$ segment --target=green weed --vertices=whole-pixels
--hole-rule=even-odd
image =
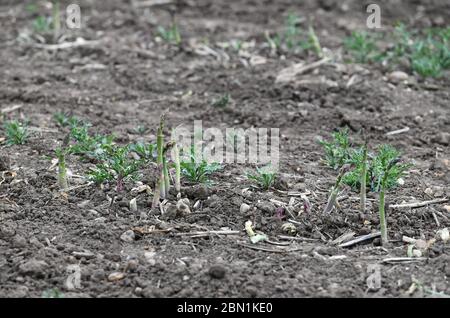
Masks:
[[[24,145],[29,135],[28,126],[26,122],[22,122],[15,120],[11,120],[13,121],[9,121],[5,122],[4,126],[6,134],[7,140],[7,145]]]

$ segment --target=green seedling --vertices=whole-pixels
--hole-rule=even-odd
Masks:
[[[24,145],[29,135],[27,123],[23,122],[20,122],[16,120],[11,120],[13,121],[9,121],[5,122],[4,126],[7,139],[7,145]]]
[[[67,126],[71,127],[75,127],[80,125],[81,123],[81,121],[77,118],[73,116],[69,116],[64,113],[60,112],[53,114],[54,121],[55,120],[58,126],[63,127],[67,127]]]
[[[94,159],[99,160],[105,152],[105,148],[106,149],[111,146],[114,140],[114,135],[99,135],[91,136],[88,131],[90,125],[85,123],[82,124],[78,123],[71,127],[70,134],[71,139],[76,142],[70,146],[70,153],[82,156],[88,159]]]
[[[327,204],[324,210],[324,213],[331,213],[337,202],[337,197],[339,193],[341,182],[345,174],[349,171],[350,167],[350,165],[348,164],[344,164],[346,165],[342,166],[336,179],[335,183],[330,192],[329,198],[328,199]]]
[[[379,53],[375,40],[375,36],[365,32],[361,32],[353,31],[350,37],[349,37],[344,40],[344,46],[347,51],[353,56],[354,60],[358,63],[365,63],[373,61]]]
[[[231,40],[230,44],[234,51],[235,50],[237,52],[241,51],[243,44],[243,42],[241,40],[237,39],[232,41]]]
[[[124,188],[124,183],[127,179],[131,179],[135,178],[137,172],[141,165],[141,162],[135,160],[129,156],[130,152],[130,147],[128,146],[121,147],[116,145],[112,145],[105,147],[105,151],[101,158],[101,163],[96,165],[96,167],[89,172],[89,178],[96,183],[100,184],[106,181],[116,180],[116,188],[117,192],[122,192]]]
[[[438,77],[442,76],[443,71],[450,69],[450,47],[449,40],[450,28],[430,29],[419,32],[409,32],[403,24],[396,26],[391,42],[394,44],[388,47],[383,51],[379,51],[377,43],[377,36],[362,32],[355,32],[348,38],[344,42],[344,46],[347,51],[353,55],[355,61],[360,63],[377,62],[382,62],[387,65],[392,64],[396,65],[406,60],[412,71],[423,77]]]
[[[36,4],[34,3],[30,3],[25,6],[27,12],[31,13],[35,13],[36,12],[38,8]]]
[[[353,153],[347,162],[353,165],[354,169],[345,175],[343,182],[348,185],[354,190],[362,188],[362,182],[365,170],[366,192],[368,188],[371,192],[379,192],[381,180],[381,176],[383,175],[383,169],[381,166],[381,160],[386,157],[391,159],[399,157],[400,155],[399,151],[388,145],[383,145],[378,148],[376,153],[365,152],[364,146],[351,152]],[[387,181],[387,187],[390,188],[397,186],[399,180],[410,167],[410,164],[400,164],[390,171]]]
[[[61,34],[61,19],[60,0],[53,0],[52,3],[52,13],[49,17],[41,15],[36,18],[33,22],[33,28],[36,33],[46,36],[52,36],[53,43],[57,43],[59,38]]]
[[[226,93],[220,97],[213,102],[212,106],[215,107],[220,108],[224,108],[229,104],[230,100],[230,94],[228,93]]]
[[[155,144],[145,144],[141,142],[138,142],[138,143],[130,145],[130,150],[136,153],[140,158],[142,160],[146,162],[156,161],[156,148],[157,148]]]
[[[251,180],[255,181],[258,185],[260,187],[265,190],[268,190],[273,184],[276,179],[276,174],[275,172],[271,170],[269,166],[267,166],[260,169],[261,168],[256,168],[256,174],[247,174],[247,177]]]
[[[179,32],[179,29],[176,23],[172,23],[172,25],[168,28],[164,28],[163,26],[159,26],[158,29],[158,35],[165,41],[176,45],[180,45],[181,43],[181,36]]]
[[[434,288],[430,288],[426,286],[421,282],[413,277],[412,276],[412,281],[413,283],[409,289],[407,294],[411,294],[417,289],[423,293],[429,295],[430,297],[437,298],[450,298],[450,295],[445,293],[446,292],[439,292],[435,290],[435,286]]]
[[[398,25],[395,30],[396,43],[393,49],[385,53],[385,59],[397,62],[400,57],[406,57],[410,62],[412,70],[423,77],[437,77],[441,76],[443,70],[450,68],[450,53],[449,38],[450,28],[438,29],[433,29],[426,31],[424,36],[418,35],[414,35],[406,31],[405,25]]]
[[[42,34],[50,33],[52,22],[50,18],[43,16],[38,16],[33,22],[33,28],[35,32]]]
[[[323,146],[325,152],[325,156],[324,160],[326,164],[330,167],[334,169],[338,169],[348,162],[351,156],[351,145],[348,134],[348,129],[346,128],[332,133],[332,141],[322,141],[318,142]]]
[[[430,36],[424,40],[415,41],[411,49],[411,64],[413,71],[414,71],[423,77],[437,77],[441,76],[443,70],[450,68],[450,55],[449,42],[441,42]]]
[[[333,139],[330,141],[321,141],[320,143],[323,147],[325,154],[324,162],[330,167],[337,170],[345,164],[351,164],[354,168],[345,175],[342,179],[343,183],[350,186],[353,190],[360,189],[362,198],[362,191],[367,192],[367,189],[374,192],[379,192],[380,182],[380,177],[383,173],[380,167],[380,162],[382,158],[387,156],[392,159],[401,156],[399,152],[391,146],[385,145],[378,148],[376,154],[372,153],[364,146],[357,148],[353,148],[348,135],[348,129],[332,133]],[[398,184],[398,180],[403,176],[405,172],[410,166],[409,164],[402,164],[396,166],[390,173],[388,177],[387,184],[388,188],[394,187]],[[365,177],[366,189],[361,185]]]
[[[269,31],[266,31],[264,34],[266,41],[272,52],[276,52],[280,47],[281,45],[281,41],[278,35],[276,35],[273,37],[271,36]]]
[[[372,160],[369,166],[368,177],[368,183],[370,186],[371,191],[376,192],[380,191],[382,179],[385,178],[385,188],[390,189],[397,186],[399,180],[411,166],[411,164],[405,163],[397,163],[390,168],[386,174],[385,170],[385,166],[386,162],[392,162],[401,156],[401,153],[393,147],[389,145],[382,145],[377,149],[377,153]]]
[[[195,146],[192,146],[190,150],[189,160],[180,162],[181,171],[182,175],[192,182],[199,183],[207,183],[209,175],[221,169],[220,164],[216,163],[209,163],[204,159],[200,160],[197,156]]]
[[[285,43],[288,49],[291,50],[295,48],[299,43],[298,37],[299,37],[301,32],[299,28],[298,29],[298,24],[300,20],[297,15],[293,13],[289,13],[289,14],[286,20],[286,28],[284,36]]]
[[[268,44],[272,51],[282,50],[295,52],[304,51],[313,51],[319,58],[323,57],[323,52],[318,38],[312,26],[308,27],[308,32],[304,32],[299,26],[301,20],[295,13],[290,13],[286,19],[284,30],[278,34],[272,35],[268,32],[265,32],[265,37]]]
[[[144,125],[138,125],[138,126],[134,128],[135,133],[142,136],[143,135],[148,131],[148,128]]]
[[[43,292],[42,294],[42,298],[65,298],[65,295],[60,290],[56,288],[51,288],[53,289],[48,289]]]

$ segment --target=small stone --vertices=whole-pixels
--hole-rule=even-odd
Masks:
[[[137,198],[132,198],[134,199],[130,200],[130,211],[135,212],[139,211],[138,210],[137,203]]]
[[[130,230],[129,230],[125,232],[120,236],[120,239],[125,242],[130,243],[134,242],[135,238],[135,234],[134,231]]]
[[[252,191],[246,188],[247,189],[243,189],[241,193],[242,193],[242,196],[248,199],[252,197],[253,193]]]
[[[2,224],[0,224],[0,238],[5,239],[5,238],[14,236],[16,232],[15,230],[15,226],[14,225],[9,223],[10,222],[6,222]]]
[[[0,171],[6,171],[10,169],[10,158],[7,156],[0,156]]]
[[[438,158],[440,159],[435,159],[430,165],[430,169],[433,170],[440,170],[445,171],[450,170],[450,160],[448,159],[444,159]]]
[[[250,297],[254,298],[258,296],[258,289],[256,287],[252,286],[248,286],[246,289],[246,290]]]
[[[287,191],[290,187],[288,182],[287,179],[281,176],[278,176],[275,180],[273,186],[275,188],[281,190]]]
[[[267,59],[265,57],[257,55],[252,55],[249,61],[251,66],[253,66],[262,65],[267,63]]]
[[[415,247],[416,247],[421,250],[425,251],[428,247],[428,245],[426,241],[421,239],[419,239],[415,241]]]
[[[85,208],[89,205],[90,201],[91,200],[85,200],[80,203],[76,205],[81,208]]]
[[[273,203],[264,201],[262,202],[257,203],[256,207],[262,211],[269,214],[274,214],[276,209],[275,205]]]
[[[450,145],[450,133],[444,132],[440,132],[433,140],[433,141],[442,145],[446,146]]]
[[[72,254],[75,258],[79,259],[83,258],[87,259],[91,259],[95,258],[95,254],[91,252],[87,251],[80,252],[74,251],[73,250]]]
[[[424,193],[430,196],[434,195],[433,194],[433,190],[430,188],[426,188],[424,191]]]
[[[27,242],[25,238],[23,236],[19,235],[15,235],[12,240],[12,243],[13,247],[18,248],[23,248],[27,246]]]
[[[164,297],[163,290],[159,288],[151,286],[148,286],[143,289],[141,293],[141,296],[147,298],[160,298]]]
[[[210,194],[210,189],[206,186],[202,184],[198,185],[191,187],[185,189],[185,193],[187,197],[194,199],[206,200]]]
[[[433,18],[433,21],[434,25],[438,26],[442,26],[445,25],[445,21],[444,17],[440,16],[436,16],[438,17]]]
[[[97,269],[93,271],[91,275],[91,279],[94,281],[100,281],[104,280],[106,275],[104,270],[102,269]]]
[[[408,80],[409,76],[405,72],[399,71],[395,71],[387,75],[390,82],[394,83],[398,83],[403,81]]]
[[[415,249],[412,251],[412,256],[415,257],[419,258],[422,257],[423,254],[421,250]]]
[[[139,217],[141,221],[143,220],[147,220],[148,218],[148,216],[146,212],[143,211],[141,212]]]
[[[441,240],[445,243],[447,243],[450,239],[450,233],[448,228],[445,228],[438,231],[437,230],[436,237]]]
[[[121,280],[125,277],[125,274],[121,272],[115,272],[111,273],[108,277],[108,281],[113,282]]]
[[[27,296],[29,291],[28,287],[24,286],[19,286],[8,296],[15,298],[23,298]]]
[[[174,219],[177,217],[178,211],[175,205],[171,203],[166,203],[168,204],[164,205],[164,211],[165,211],[163,216],[165,221],[166,220]]]
[[[140,287],[136,287],[134,291],[135,295],[139,296],[143,295],[142,294],[143,289]]]
[[[213,278],[217,279],[221,279],[225,277],[226,271],[225,267],[221,265],[213,265],[209,270],[209,275]]]
[[[150,266],[154,266],[156,263],[156,258],[155,260],[156,254],[156,252],[146,252],[145,251],[144,256],[146,260],[149,264]]]
[[[132,272],[136,272],[136,271],[138,267],[139,263],[136,259],[132,259],[128,261],[126,267],[128,271]]]
[[[287,222],[283,224],[282,223],[281,230],[285,233],[290,235],[294,235],[297,231],[297,229],[295,225],[291,223]]]
[[[435,186],[434,188],[433,186],[434,197],[437,198],[444,197],[445,195],[445,191],[444,187]]]
[[[413,119],[414,123],[419,124],[421,124],[423,121],[424,120],[423,117],[422,117],[418,115]]]
[[[77,264],[72,264],[67,266],[66,271],[68,273],[68,277],[67,277],[64,285],[67,290],[72,291],[76,290],[81,288],[81,269],[79,265]]]
[[[39,278],[41,278],[45,276],[45,271],[48,267],[48,265],[45,261],[41,261],[33,259],[24,263],[19,266],[19,272],[24,275],[33,276]]]
[[[445,268],[445,274],[449,279],[450,277],[450,260],[449,258],[449,262],[446,263]]]
[[[247,204],[243,203],[242,203],[240,207],[240,212],[243,213],[247,213],[251,208],[251,206]]]
[[[189,206],[190,201],[186,198],[182,199],[181,199],[178,201],[176,206],[178,214],[182,216],[191,213]]]
[[[195,210],[199,210],[201,207],[201,202],[202,201],[198,200],[194,203],[193,208]]]

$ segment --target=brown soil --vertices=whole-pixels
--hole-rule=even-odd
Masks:
[[[340,210],[325,217],[321,212],[336,173],[320,163],[321,151],[316,138],[328,137],[335,128],[349,126],[355,133],[364,127],[373,145],[389,143],[397,147],[414,166],[405,177],[405,184],[387,193],[390,204],[449,197],[450,167],[449,160],[450,94],[448,73],[441,79],[424,80],[410,74],[409,84],[394,84],[385,79],[390,70],[377,65],[327,65],[284,86],[273,84],[280,69],[299,61],[313,62],[315,57],[304,54],[273,54],[265,45],[264,30],[280,30],[289,9],[313,20],[323,46],[333,50],[340,50],[342,38],[353,30],[365,28],[366,14],[361,1],[185,1],[176,10],[183,41],[180,47],[154,41],[157,25],[167,25],[171,18],[164,8],[136,9],[127,1],[86,1],[80,1],[84,21],[80,31],[67,31],[68,41],[79,37],[103,41],[93,46],[54,51],[37,48],[18,39],[36,17],[15,1],[3,1],[0,5],[0,103],[2,110],[17,104],[22,108],[5,114],[6,118],[26,118],[35,129],[25,146],[0,147],[2,162],[4,172],[0,188],[0,297],[41,297],[45,291],[56,288],[67,297],[371,297],[433,296],[430,290],[450,294],[450,245],[437,240],[424,255],[424,260],[397,264],[383,263],[386,258],[407,256],[407,247],[401,236],[431,240],[439,229],[450,227],[450,214],[444,203],[416,209],[390,209],[388,215],[390,245],[381,248],[377,239],[345,250],[330,242],[350,230],[357,236],[379,230],[376,195],[371,193],[367,214],[358,213],[357,194],[345,188]],[[213,177],[209,187],[184,185],[183,196],[189,197],[191,204],[201,199],[201,208],[176,219],[166,219],[150,211],[151,196],[138,195],[138,214],[127,209],[134,183],[126,184],[127,191],[111,205],[106,198],[114,195],[114,187],[101,189],[93,185],[72,191],[67,199],[58,195],[55,170],[49,170],[56,146],[64,136],[52,118],[55,112],[69,112],[92,123],[94,132],[117,134],[120,144],[142,139],[132,129],[140,123],[152,128],[143,138],[153,142],[160,114],[170,108],[166,126],[192,125],[194,120],[202,119],[204,127],[279,127],[281,132],[281,176],[291,191],[308,192],[312,210],[297,217],[298,240],[281,240],[281,225],[270,199],[289,202],[289,196],[278,189],[263,191],[254,188],[244,176],[251,166],[227,165]],[[432,26],[450,19],[449,1],[381,1],[383,23],[390,26],[396,21],[406,21],[414,27]],[[243,228],[249,219],[274,242],[291,243],[287,247],[261,243],[251,246]],[[195,237],[179,235],[188,232],[225,228],[242,231],[239,235]],[[381,265],[381,289],[369,290],[366,282],[373,264]],[[240,55],[232,48],[222,49],[217,43],[233,39],[255,43]],[[67,164],[74,175],[84,175],[91,165],[72,155]],[[66,284],[73,264],[81,268],[80,288],[71,289]],[[233,101],[223,109],[212,107],[212,101],[226,92],[230,93]],[[194,48],[205,39],[220,55],[202,55]],[[121,240],[122,233],[133,229],[135,237],[131,243]],[[386,132],[410,126],[409,132],[387,137]],[[266,58],[266,63],[252,66],[249,61],[256,55]],[[124,273],[124,278],[110,282],[107,277],[114,272]],[[408,292],[414,279],[427,288]],[[242,202],[253,207],[247,214],[239,212]],[[358,80],[350,88],[345,85],[354,74]],[[270,251],[254,250],[255,245]]]

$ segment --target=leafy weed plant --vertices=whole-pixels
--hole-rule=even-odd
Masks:
[[[181,160],[180,163],[181,170],[181,174],[185,177],[190,181],[196,183],[205,183],[209,182],[209,176],[215,172],[221,169],[220,164],[216,163],[209,163],[204,159],[200,160],[197,156],[195,146],[192,146],[189,155],[189,159],[185,161]]]
[[[29,136],[28,126],[26,122],[22,122],[15,120],[11,120],[13,121],[9,121],[5,122],[4,126],[7,139],[7,145],[21,145],[25,144],[27,139]]]
[[[258,186],[265,190],[268,190],[273,184],[276,179],[276,173],[269,167],[271,166],[266,166],[262,168],[256,168],[256,173],[254,174],[248,173],[247,176],[250,180],[252,180],[257,183]]]

